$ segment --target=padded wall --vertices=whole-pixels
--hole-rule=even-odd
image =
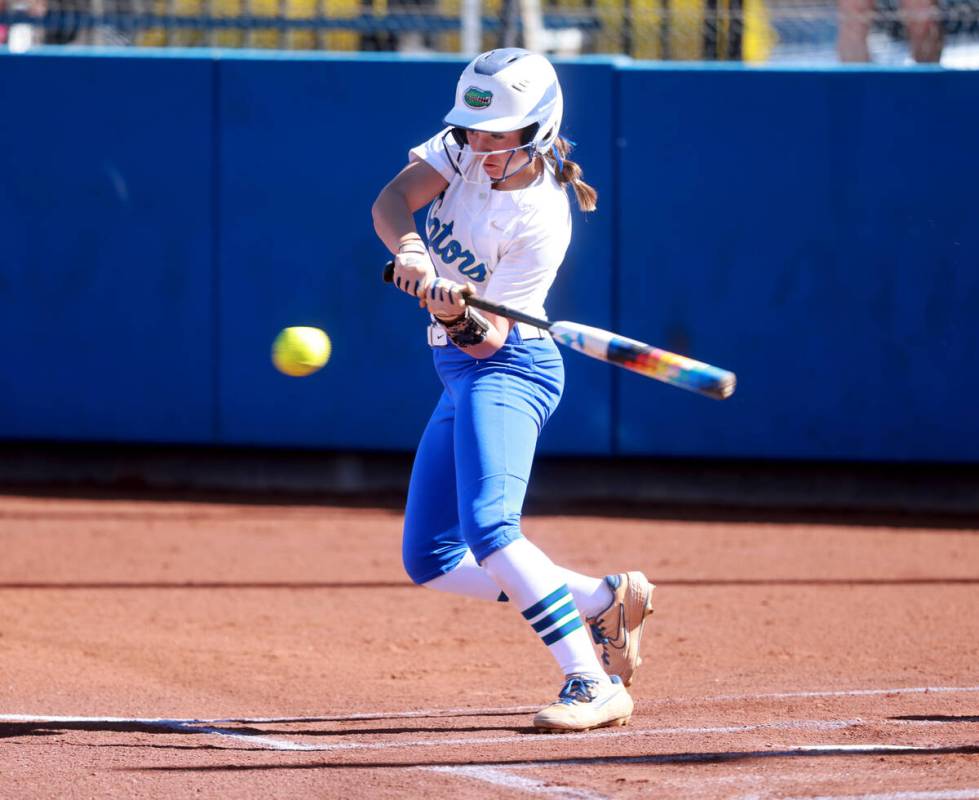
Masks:
[[[638,67],[621,69],[618,128],[622,149],[619,165],[621,273],[617,288],[623,332],[737,371],[741,385],[733,398],[723,403],[701,400],[619,373],[617,452],[626,454],[957,461],[979,459],[979,417],[975,414],[979,352],[979,232],[973,194],[979,182],[979,156],[974,145],[979,107],[974,101],[979,75],[938,70],[785,72],[740,70],[664,70]]]
[[[373,233],[369,207],[381,187],[405,162],[407,149],[439,129],[462,59],[123,50],[83,52],[49,49],[23,56],[0,55],[2,177],[0,181],[0,438],[168,442],[397,450],[412,450],[440,389],[424,339],[425,314],[379,279],[387,253]],[[565,352],[568,390],[540,445],[545,453],[764,458],[979,461],[978,380],[979,234],[972,195],[979,182],[977,74],[934,69],[789,71],[644,64],[613,60],[558,61],[567,103],[565,132],[579,143],[574,155],[600,193],[598,214],[576,214],[573,244],[549,300],[550,316],[604,327],[735,370],[741,382],[734,399],[719,404]],[[321,325],[333,337],[334,355],[326,369],[305,380],[288,379],[271,369],[268,349],[277,330],[289,324]]]
[[[0,438],[106,441],[208,442],[213,440],[215,355],[211,324],[213,299],[212,248],[213,63],[207,59],[55,55],[0,56],[0,343]]]

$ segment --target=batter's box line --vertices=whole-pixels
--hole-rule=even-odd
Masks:
[[[803,797],[798,796],[782,798],[785,800],[979,800],[979,788],[963,789],[930,790],[920,791],[899,791],[884,793],[836,795],[809,796]],[[748,795],[739,800],[760,800],[757,795]]]
[[[23,715],[0,715],[0,723],[5,722],[56,727],[61,724],[77,729],[103,731],[112,726],[143,727],[145,732],[159,733],[161,728],[174,734],[211,735],[225,738],[247,745],[246,749],[307,752],[355,752],[438,747],[508,746],[520,744],[565,741],[626,740],[657,736],[696,735],[733,735],[765,730],[834,731],[869,725],[896,725],[906,727],[944,725],[940,722],[928,721],[850,719],[846,720],[800,720],[724,726],[695,726],[654,728],[608,729],[562,734],[558,737],[549,733],[486,737],[432,738],[379,742],[350,742],[311,744],[210,725],[200,721],[157,718],[89,717],[35,717]]]
[[[572,788],[513,774],[514,770],[585,765],[593,766],[597,763],[626,764],[656,764],[710,762],[751,758],[893,754],[957,752],[964,749],[979,752],[979,748],[937,748],[879,744],[869,745],[815,745],[788,747],[771,750],[740,753],[698,753],[588,759],[572,759],[544,762],[531,761],[505,764],[506,769],[491,765],[450,767],[446,766],[424,767],[418,769],[481,781],[498,787],[545,795],[562,800],[608,800],[607,796],[587,790]],[[794,797],[781,800],[979,800],[979,788],[877,793],[872,794]],[[770,795],[749,794],[739,800],[762,800]]]
[[[506,770],[491,765],[450,767],[442,766],[416,768],[421,770],[480,781],[497,787],[545,795],[562,800],[608,800],[607,796],[588,790],[568,787],[513,774],[513,770],[559,766],[564,767],[586,763],[592,765],[594,761],[568,759],[556,762],[526,762],[506,765]],[[935,752],[926,748],[911,748],[894,745],[814,745],[743,754],[756,757],[795,757],[807,755],[877,754],[882,753]],[[979,788],[896,792],[850,795],[782,797],[782,800],[979,800]],[[617,764],[675,763],[679,760],[665,761],[670,757],[639,756],[608,759]],[[715,760],[710,754],[690,754],[685,762]],[[748,794],[738,800],[762,800],[773,795]]]
[[[539,706],[515,706],[511,707],[429,709],[386,712],[361,712],[344,715],[328,715],[305,717],[234,717],[215,719],[187,719],[112,717],[40,716],[0,714],[0,721],[43,722],[75,722],[96,721],[126,723],[178,723],[182,725],[215,726],[234,724],[308,724],[328,722],[395,720],[400,719],[519,715],[533,713],[539,710]],[[821,690],[765,693],[720,695],[692,698],[671,698],[643,699],[642,705],[708,704],[718,702],[738,702],[752,700],[882,696],[892,695],[978,693],[979,686],[937,687],[909,687],[838,690]]]
[[[772,693],[719,695],[703,698],[703,702],[724,702],[748,700],[787,699],[814,699],[832,697],[854,697],[896,695],[962,693],[968,693],[979,692],[979,686],[967,686],[965,687],[905,687],[885,689],[827,690],[823,691],[799,691]]]
[[[544,795],[562,800],[608,800],[607,796],[588,790],[558,785],[519,775],[498,767],[484,766],[437,766],[415,768],[423,771],[449,775],[488,783],[498,788],[520,791],[527,793]]]

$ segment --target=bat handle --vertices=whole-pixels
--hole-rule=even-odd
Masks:
[[[383,275],[383,281],[386,283],[393,283],[394,265],[394,261],[390,261],[385,264]],[[468,299],[474,294],[471,288],[467,285],[462,291],[462,296]]]

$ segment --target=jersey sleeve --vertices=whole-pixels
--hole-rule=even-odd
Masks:
[[[570,213],[566,216],[538,214],[528,220],[502,248],[500,257],[483,293],[485,299],[524,311],[535,311],[543,308],[546,297],[569,246],[571,233]]]
[[[455,171],[446,152],[443,137],[451,129],[445,128],[427,141],[410,149],[409,154],[409,163],[416,161],[424,161],[437,170],[443,178],[451,182],[455,174]]]

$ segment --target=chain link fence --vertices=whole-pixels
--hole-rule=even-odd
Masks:
[[[947,66],[979,68],[979,0],[658,0],[0,0],[0,46],[19,52],[40,44],[260,48],[294,50],[437,52],[473,53],[493,47],[519,45],[559,55],[592,54],[625,54],[638,59],[728,61],[805,65],[868,61],[890,65],[940,61]]]

